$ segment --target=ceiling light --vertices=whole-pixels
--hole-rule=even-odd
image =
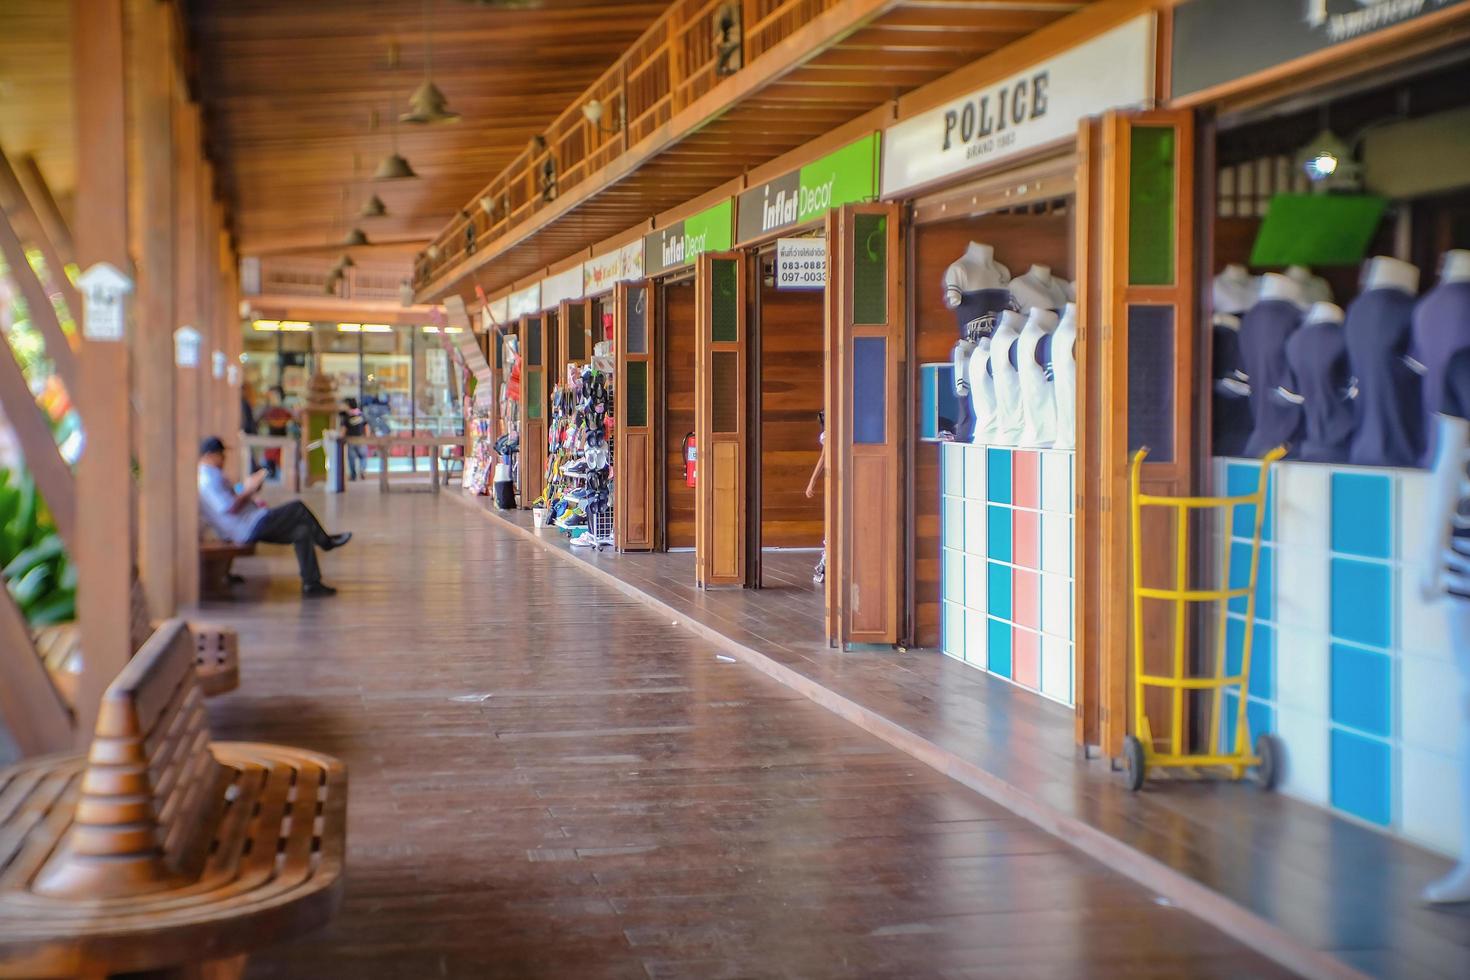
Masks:
[[[604,108],[601,102],[594,98],[586,102],[581,108],[582,114],[587,121],[595,125],[599,124],[603,116]]]
[[[437,244],[430,244],[426,249],[426,253],[431,260],[438,260],[441,254],[441,250]]]
[[[1312,184],[1315,191],[1324,192],[1331,190],[1356,190],[1360,183],[1360,167],[1354,159],[1352,147],[1329,129],[1325,128],[1297,154],[1296,163]]]
[[[491,196],[487,195],[480,198],[478,202],[482,212],[489,216],[493,217],[496,210],[496,202]]]
[[[373,176],[373,180],[388,180],[411,179],[418,176],[406,159],[395,151],[382,160]]]
[[[429,334],[436,334],[440,333],[440,328],[432,325],[424,325],[422,328],[422,332]]]
[[[350,254],[344,253],[339,259],[333,269],[333,271],[339,271],[355,267],[356,264]]]
[[[284,332],[306,332],[312,330],[312,323],[303,321],[281,321],[279,325],[279,329]]]
[[[459,334],[463,332],[462,328],[454,326],[451,326],[443,328],[443,332],[447,334]]]
[[[400,115],[399,120],[407,123],[424,124],[459,122],[460,115],[448,109],[445,96],[432,81],[433,57],[432,34],[430,23],[430,10],[431,0],[424,0],[425,68],[425,79],[410,98],[410,112]]]
[[[337,323],[337,331],[345,333],[360,333],[362,330],[362,324],[356,323]]]
[[[252,326],[255,331],[264,332],[275,332],[280,330],[281,325],[279,321],[258,319],[253,322]]]
[[[383,201],[374,193],[362,206],[359,212],[359,217],[381,217],[387,215],[387,210]]]
[[[366,323],[361,325],[361,332],[366,333],[390,333],[393,329],[391,325],[385,324],[370,324]]]
[[[354,226],[341,243],[348,247],[365,246],[370,244],[367,235],[359,228]]]

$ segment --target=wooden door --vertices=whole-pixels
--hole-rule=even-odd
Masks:
[[[658,541],[654,483],[659,477],[656,453],[657,437],[654,412],[656,329],[653,298],[655,288],[650,280],[617,284],[614,294],[614,342],[616,354],[614,463],[615,477],[615,533],[618,551],[653,551]]]
[[[746,536],[748,532],[746,473],[748,422],[748,389],[747,258],[744,252],[707,253],[699,257],[696,275],[696,435],[698,460],[696,496],[696,582],[701,586],[746,584]]]
[[[549,406],[549,372],[552,346],[545,318],[539,314],[523,318],[519,327],[519,344],[522,363],[520,394],[520,467],[519,474],[520,506],[529,508],[543,491]]]
[[[1193,303],[1194,138],[1191,112],[1159,111],[1105,113],[1087,138],[1086,188],[1094,233],[1090,241],[1099,326],[1080,339],[1079,374],[1091,375],[1083,404],[1096,420],[1078,433],[1096,432],[1096,452],[1079,461],[1079,475],[1096,475],[1093,506],[1084,509],[1079,594],[1085,586],[1095,609],[1098,741],[1105,755],[1117,757],[1133,719],[1130,705],[1131,595],[1128,467],[1132,452],[1144,445],[1151,450],[1141,476],[1145,493],[1188,495],[1194,486],[1193,383],[1196,352]],[[1142,544],[1149,559],[1149,581],[1172,576],[1177,537],[1172,517],[1161,514],[1143,526]],[[1160,603],[1144,619],[1145,648],[1157,653],[1146,660],[1150,670],[1172,672],[1173,620]],[[1190,552],[1205,544],[1197,528],[1192,528]],[[1167,717],[1153,718],[1153,731],[1170,731]],[[1166,695],[1158,705],[1149,700],[1150,714],[1170,707]]]
[[[903,561],[900,546],[904,491],[900,462],[905,418],[901,380],[905,373],[906,323],[903,312],[903,246],[898,204],[847,205],[828,214],[829,257],[826,420],[828,572],[828,639],[838,644],[893,644],[898,641]]]

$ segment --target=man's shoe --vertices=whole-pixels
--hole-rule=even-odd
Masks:
[[[320,582],[303,585],[302,592],[303,598],[319,598],[335,596],[337,593],[337,589]]]
[[[351,540],[352,532],[344,532],[339,534],[329,536],[329,544],[325,550],[334,550],[346,544]]]

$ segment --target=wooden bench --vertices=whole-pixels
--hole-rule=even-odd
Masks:
[[[254,949],[305,934],[326,924],[340,905],[345,842],[346,772],[339,760],[313,752],[269,744],[212,742],[195,667],[196,646],[182,620],[165,622],[117,677],[105,694],[88,756],[44,756],[0,772],[0,977],[102,976],[119,972],[189,968],[189,976],[234,977],[243,971],[245,956]]]
[[[253,555],[257,549],[254,543],[240,544],[216,540],[205,540],[200,542],[200,584],[203,594],[216,596],[227,594],[229,590],[232,563],[235,558]]]
[[[189,629],[196,641],[196,667],[205,696],[213,696],[237,689],[239,679],[238,635],[233,629],[203,622],[189,622]],[[54,686],[67,705],[74,705],[82,657],[80,631],[75,621],[41,628],[33,632],[33,642]],[[136,653],[152,635],[155,625],[150,618],[141,582],[134,579],[131,595],[131,628],[132,649]]]

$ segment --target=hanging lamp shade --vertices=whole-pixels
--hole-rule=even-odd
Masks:
[[[387,215],[387,210],[383,201],[374,193],[362,206],[359,212],[359,217],[381,217]]]
[[[357,265],[350,254],[344,253],[339,259],[333,268],[332,272],[340,272],[348,268],[352,268]]]
[[[410,97],[410,111],[399,116],[400,122],[419,124],[434,124],[456,122],[461,118],[459,114],[448,109],[446,97],[431,80],[426,79]]]
[[[405,158],[396,151],[384,158],[373,175],[373,180],[387,180],[410,179],[418,176]]]
[[[365,246],[369,244],[368,236],[359,228],[354,227],[343,240],[342,244],[349,247],[360,246]]]

